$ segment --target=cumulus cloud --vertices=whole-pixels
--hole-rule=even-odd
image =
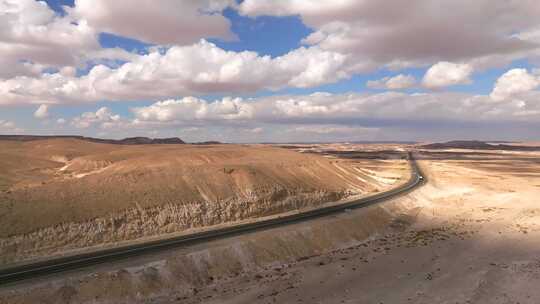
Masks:
[[[41,105],[40,105],[34,113],[34,117],[40,119],[44,119],[49,117],[49,111],[48,113],[49,108],[48,105],[43,104]]]
[[[137,121],[148,121],[169,122],[174,121],[187,122],[217,120],[233,120],[248,119],[252,117],[253,108],[247,103],[240,98],[231,98],[227,97],[211,103],[201,99],[193,97],[187,97],[177,100],[167,100],[158,102],[146,107],[133,108],[132,110]]]
[[[250,129],[246,130],[251,133],[258,134],[262,133],[263,131],[264,133],[264,128],[258,127]]]
[[[56,123],[59,125],[64,125],[66,123],[66,119],[62,118],[60,118],[56,120]]]
[[[69,16],[59,16],[42,1],[28,0],[2,0],[0,4],[0,66],[0,79],[24,75],[28,76],[39,75],[46,67],[53,67],[76,66],[87,60],[96,59],[104,55],[111,59],[125,59],[130,57],[129,53],[120,49],[109,49],[106,54],[101,54],[102,50],[98,40],[98,32],[84,20],[76,20]]]
[[[109,108],[105,107],[101,107],[95,112],[86,112],[72,119],[71,123],[74,127],[82,129],[91,127],[96,125],[100,127],[105,129],[117,124],[121,121],[121,117],[119,115],[113,114]]]
[[[45,69],[61,69],[85,66],[89,62],[102,62],[131,61],[136,56],[121,48],[102,48],[98,39],[101,32],[108,32],[153,43],[167,45],[195,43],[202,38],[232,38],[229,28],[229,21],[220,13],[224,8],[235,3],[231,0],[178,1],[172,0],[162,1],[158,4],[150,0],[138,1],[135,6],[131,1],[76,0],[73,7],[64,6],[66,14],[58,15],[44,1],[26,0],[2,0],[0,4],[0,66],[0,79],[7,79],[19,76],[40,76]]]
[[[534,91],[503,103],[496,103],[487,95],[474,95],[466,93],[444,92],[416,93],[412,94],[392,91],[379,93],[352,93],[344,94],[316,93],[308,95],[283,95],[244,99],[228,97],[212,101],[194,97],[165,100],[142,106],[131,108],[132,115],[121,117],[113,113],[106,107],[93,112],[86,112],[72,119],[71,125],[80,128],[97,128],[116,135],[131,136],[135,133],[145,134],[149,130],[154,130],[167,137],[178,132],[194,141],[205,139],[257,142],[264,141],[355,140],[389,140],[409,136],[401,139],[418,138],[419,134],[427,134],[439,138],[444,135],[450,138],[454,135],[462,138],[485,134],[492,134],[497,127],[508,132],[517,126],[529,126],[519,130],[531,136],[540,119],[540,92]]]
[[[500,77],[498,79],[490,95],[491,98],[495,101],[501,101],[519,94],[531,91],[540,86],[540,76],[535,75],[530,73],[525,69],[513,69],[508,71]]]
[[[295,1],[277,0],[245,0],[239,6],[240,13],[251,17],[264,15],[285,16],[300,15],[303,21],[315,31],[304,40],[306,44],[319,46],[324,49],[354,56],[357,61],[372,62],[379,66],[399,69],[406,67],[431,65],[439,61],[468,62],[484,66],[491,66],[538,52],[538,46],[533,39],[521,34],[538,28],[538,17],[540,13],[540,7],[535,0],[515,1],[499,1],[481,0],[472,2],[467,0],[441,1],[420,0],[412,2],[386,1],[324,0],[320,1],[302,0]]]
[[[23,132],[24,130],[20,128],[17,127],[13,121],[1,120],[0,118],[0,133],[6,133]]]
[[[416,80],[414,76],[410,75],[401,74],[391,77],[385,77],[381,79],[377,80],[371,80],[366,83],[366,87],[374,89],[384,89],[397,90],[410,88],[416,86]]]
[[[193,97],[188,97],[178,100],[168,100],[132,109],[135,121],[140,124],[148,123],[167,125],[203,125],[207,123],[229,125],[245,124],[255,128],[263,124],[307,124],[352,126],[360,124],[371,128],[386,125],[416,123],[424,121],[443,123],[448,122],[491,122],[499,120],[512,121],[533,121],[540,117],[540,105],[534,101],[540,94],[528,96],[525,100],[498,104],[493,103],[489,96],[447,92],[435,93],[421,93],[409,94],[398,92],[386,92],[374,94],[341,94],[317,93],[309,95],[271,96],[254,99],[226,98],[212,102]]]
[[[471,77],[470,79],[473,69],[470,65],[466,64],[459,64],[448,62],[438,62],[438,63],[429,68],[425,74],[422,81],[423,86],[434,89],[439,88],[461,84],[468,84],[472,82]]]
[[[98,30],[132,38],[147,42],[165,45],[178,44],[191,44],[203,38],[219,38],[230,39],[234,35],[229,31],[230,23],[224,16],[220,14],[223,9],[235,2],[231,0],[187,0],[182,1],[172,0],[163,0],[158,3],[151,0],[138,0],[135,5],[131,0],[117,0],[113,1],[103,0],[76,0],[74,8],[69,10],[71,15],[79,19],[87,21],[89,25]]]
[[[100,1],[76,0],[74,8],[66,8],[66,16],[57,15],[43,3],[31,0],[4,0],[1,5],[6,12],[0,37],[0,61],[7,60],[0,72],[0,104],[60,104],[82,102],[165,99],[191,95],[252,93],[261,90],[277,90],[290,87],[305,88],[331,83],[381,67],[393,68],[432,65],[422,81],[426,87],[437,88],[470,82],[473,67],[503,56],[518,58],[536,50],[536,43],[530,38],[537,27],[538,6],[529,1],[505,2],[496,7],[509,11],[508,15],[494,11],[491,1],[483,0],[471,3],[448,1],[438,5],[426,0],[416,1],[405,8],[398,4],[372,3],[368,1],[245,1],[237,5],[234,1],[179,1],[167,0],[157,5],[145,0],[138,5],[124,5],[124,1]],[[246,16],[299,14],[304,22],[316,31],[303,41],[309,45],[274,58],[248,51],[238,52],[224,50],[205,40],[197,41],[200,37],[228,36],[228,22],[220,13],[227,6],[235,7]],[[96,37],[102,30],[146,41],[169,44],[165,47],[155,46],[149,54],[137,55],[118,49],[102,49]],[[411,75],[400,75],[368,83],[368,87],[398,90],[413,86],[415,81]],[[121,59],[128,62],[116,67],[96,65],[85,76],[77,76],[75,67],[87,60],[102,60]],[[58,68],[58,73],[42,73],[43,69],[52,65]],[[459,24],[472,24],[480,26],[461,28]],[[456,27],[455,13],[459,13],[460,21]],[[126,16],[135,16],[127,21]]]
[[[175,46],[168,49],[163,53],[157,50],[146,55],[142,55],[116,69],[101,65],[93,67],[86,76],[79,77],[71,76],[60,73],[44,74],[39,77],[20,76],[0,82],[0,104],[47,103],[66,103],[105,100],[113,100],[154,99],[193,94],[252,92],[263,89],[273,90],[288,87],[310,87],[332,82],[349,77],[352,72],[345,56],[339,54],[321,50],[317,47],[296,49],[280,57],[259,56],[256,52],[245,51],[241,52],[226,51],[209,42],[203,40],[191,46]]]
[[[0,120],[0,128],[5,129],[10,129],[15,128],[15,124],[14,123],[10,121]]]
[[[377,128],[360,127],[356,127],[337,125],[329,124],[331,125],[312,125],[300,126],[293,128],[294,132],[307,133],[312,133],[322,135],[358,135],[359,132],[362,136],[366,133],[376,132],[380,130]]]

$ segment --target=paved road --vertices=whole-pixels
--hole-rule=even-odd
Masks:
[[[426,182],[426,180],[410,152],[408,156],[411,169],[411,177],[406,183],[396,188],[367,197],[335,206],[330,206],[306,211],[301,213],[275,218],[254,223],[242,224],[236,226],[167,239],[140,244],[125,246],[65,257],[55,258],[48,260],[0,270],[0,285],[5,285],[29,279],[61,272],[83,268],[107,262],[125,259],[131,257],[177,247],[185,246],[254,231],[293,223],[327,215],[349,209],[360,208],[379,203],[406,193]]]

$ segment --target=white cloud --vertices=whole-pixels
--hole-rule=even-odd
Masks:
[[[310,98],[306,97],[287,97],[289,98],[279,99],[275,100],[275,104],[274,105],[277,111],[289,117],[302,117],[310,115],[322,115],[330,113],[335,111],[336,106],[326,103],[322,104],[318,103]]]
[[[256,53],[247,51],[240,52],[226,51],[204,40],[192,46],[175,46],[162,53],[157,50],[147,55],[142,55],[116,69],[100,65],[93,67],[86,76],[76,77],[61,73],[40,75],[40,77],[30,77],[22,76],[6,80],[0,82],[0,104],[47,103],[67,103],[106,100],[154,99],[193,94],[251,92],[263,89],[273,90],[288,87],[310,87],[333,82],[350,76],[352,72],[345,56],[339,54],[320,50],[316,47],[298,49],[279,57],[260,56]]]
[[[251,17],[263,15],[285,16],[300,15],[304,23],[316,30],[303,41],[309,45],[318,45],[323,49],[353,56],[357,62],[363,62],[394,69],[431,65],[440,61],[463,62],[474,64],[484,68],[519,58],[524,58],[533,54],[538,55],[538,45],[533,38],[520,34],[538,29],[540,8],[536,0],[514,1],[502,1],[480,0],[472,2],[467,0],[441,1],[421,0],[404,2],[398,1],[310,0],[245,0],[239,6],[240,13]]]
[[[515,59],[534,54],[537,45],[530,39],[538,28],[538,5],[531,1],[505,2],[496,7],[488,0],[477,1],[473,4],[459,0],[433,5],[432,1],[420,0],[404,7],[398,3],[372,3],[368,1],[285,1],[247,0],[237,5],[230,0],[186,1],[166,0],[157,5],[149,0],[144,0],[136,5],[126,5],[124,1],[78,0],[65,16],[57,15],[43,3],[30,0],[5,0],[2,4],[7,16],[0,21],[0,64],[9,67],[0,71],[0,104],[61,104],[81,102],[166,99],[192,95],[252,93],[261,90],[277,90],[290,87],[299,88],[313,87],[334,82],[381,67],[399,69],[404,67],[433,65],[426,74],[423,82],[426,87],[437,88],[470,82],[473,69],[504,61],[502,57]],[[220,12],[228,5],[238,8],[241,14],[250,16],[299,14],[304,22],[316,31],[304,40],[311,47],[302,47],[274,58],[247,51],[240,52],[226,51],[204,40],[190,45],[179,46],[174,44],[189,44],[202,37],[218,36],[223,38],[229,35],[228,22]],[[134,38],[167,44],[168,47],[157,46],[147,55],[135,55],[119,49],[102,49],[97,39],[99,32],[104,30]],[[367,86],[397,90],[413,86],[415,81],[413,76],[400,74],[394,77],[369,82]],[[100,65],[94,66],[86,76],[77,77],[75,67],[83,65],[86,60],[109,62],[120,58],[128,62],[116,68]],[[41,73],[43,69],[52,66],[58,68],[59,73]],[[478,24],[474,27],[462,28],[459,24]],[[500,14],[500,9],[505,9],[509,14]]]
[[[530,73],[525,69],[513,69],[508,71],[500,77],[498,79],[490,96],[493,100],[497,101],[501,101],[519,94],[531,91],[540,86],[540,77]]]
[[[98,41],[98,32],[87,24],[85,20],[76,20],[68,16],[59,16],[42,1],[28,0],[2,0],[0,4],[0,66],[0,79],[23,75],[30,76],[40,74],[45,67],[52,67],[77,66],[88,60],[100,58],[101,47]],[[109,59],[121,58],[122,59],[129,58],[128,52],[120,49],[109,49],[106,54]]]
[[[49,111],[48,113],[49,108],[48,105],[44,104],[41,104],[34,113],[34,117],[40,119],[44,119],[49,117]]]
[[[540,104],[534,101],[540,96],[540,92],[535,95],[527,96],[524,100],[502,104],[493,103],[489,96],[447,92],[437,93],[408,94],[397,92],[385,92],[374,94],[339,94],[319,93],[308,95],[272,96],[246,100],[238,98],[226,98],[212,102],[193,97],[188,97],[178,100],[169,100],[155,103],[151,105],[132,109],[134,116],[134,123],[141,125],[164,126],[178,125],[193,126],[219,125],[230,126],[245,125],[256,129],[262,124],[309,124],[350,126],[359,123],[373,124],[377,125],[418,123],[425,122],[496,122],[500,120],[507,121],[534,121],[539,118]]]
[[[472,82],[471,77],[470,79],[473,69],[470,65],[466,64],[459,64],[448,62],[439,62],[430,68],[429,68],[425,74],[422,83],[425,87],[430,88],[440,88],[454,85],[463,84],[468,84]]]
[[[15,128],[15,124],[13,122],[9,121],[0,120],[0,128],[5,129],[10,129]]]
[[[173,121],[182,122],[190,122],[214,120],[233,120],[248,119],[252,117],[253,108],[247,103],[240,98],[231,98],[227,97],[209,104],[204,100],[193,97],[187,97],[177,100],[169,100],[158,102],[146,107],[133,108],[132,110],[137,121],[148,121],[169,122]]]
[[[22,129],[17,127],[13,121],[1,120],[0,121],[0,133],[19,133],[25,131]]]
[[[367,87],[375,89],[382,89],[397,90],[410,88],[416,86],[416,80],[413,75],[409,75],[400,74],[392,77],[385,77],[381,79],[377,80],[371,80],[366,83]]]
[[[307,133],[313,133],[321,135],[363,135],[366,133],[376,132],[380,130],[377,128],[360,127],[356,127],[337,125],[332,124],[328,125],[315,125],[299,126],[292,129],[294,132]]]
[[[531,137],[540,119],[540,92],[534,91],[503,103],[495,103],[488,95],[474,95],[463,93],[437,92],[408,94],[400,92],[334,94],[326,93],[317,93],[309,95],[286,95],[244,99],[227,97],[214,101],[209,101],[195,97],[161,101],[145,106],[132,108],[132,115],[123,118],[104,107],[95,112],[86,112],[72,120],[71,125],[78,128],[90,128],[89,132],[97,132],[95,128],[108,131],[109,136],[132,136],[136,134],[147,134],[148,130],[156,130],[162,136],[180,133],[193,141],[210,140],[259,142],[263,141],[358,140],[389,140],[417,138],[426,133],[438,139],[442,136],[468,138],[480,135],[493,136],[495,130],[502,130],[508,134],[520,126],[527,126],[518,131]]]
[[[258,127],[250,129],[246,130],[251,133],[258,134],[264,132],[264,128]]]
[[[72,119],[71,124],[75,127],[81,129],[88,128],[92,126],[99,125],[99,127],[105,129],[117,124],[121,121],[121,117],[112,113],[108,107],[102,107],[95,112],[87,112],[83,113],[79,116]]]
[[[66,121],[64,118],[60,118],[56,120],[56,123],[59,125],[63,125],[67,122]]]
[[[135,3],[130,0],[76,0],[74,8],[69,13],[79,19],[86,20],[90,26],[98,30],[132,38],[151,43],[166,45],[178,44],[182,45],[194,43],[203,38],[219,38],[230,39],[234,35],[229,31],[230,23],[221,13],[222,9],[235,2],[228,0],[163,0],[158,3],[152,0],[140,0]]]

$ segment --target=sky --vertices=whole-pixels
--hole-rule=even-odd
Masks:
[[[459,139],[502,140],[540,140],[540,3],[536,0],[451,0],[377,1],[355,0],[74,0],[0,0],[0,134],[72,134],[109,138],[138,136],[159,137],[178,137],[191,142],[210,140],[231,142],[432,141]]]

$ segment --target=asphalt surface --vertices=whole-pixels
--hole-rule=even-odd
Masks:
[[[411,176],[407,183],[391,190],[342,204],[315,209],[296,214],[284,216],[252,223],[242,224],[235,226],[166,239],[139,244],[125,246],[70,256],[54,258],[48,260],[31,263],[9,268],[0,269],[0,286],[62,272],[80,269],[108,262],[122,260],[135,256],[152,253],[163,250],[201,243],[220,238],[224,238],[268,228],[290,224],[340,212],[345,210],[365,207],[391,199],[404,194],[425,183],[427,179],[423,175],[411,153],[407,153],[411,169]]]

